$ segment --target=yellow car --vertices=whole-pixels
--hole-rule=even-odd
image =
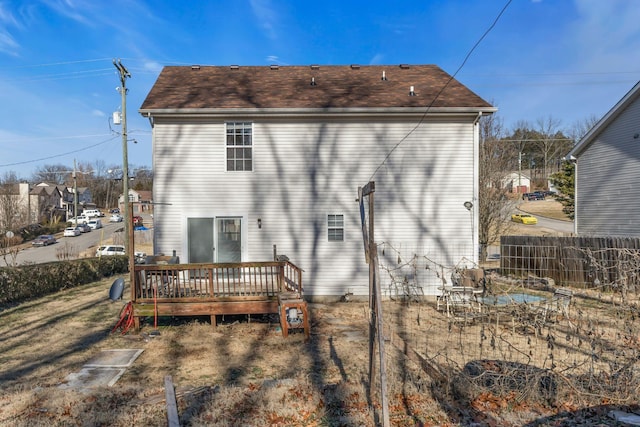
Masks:
[[[513,222],[518,222],[523,224],[530,225],[537,224],[537,220],[534,216],[527,214],[513,214],[511,218]]]

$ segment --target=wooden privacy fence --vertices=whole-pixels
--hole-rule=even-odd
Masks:
[[[500,244],[501,248],[500,268],[503,275],[546,277],[551,278],[558,284],[589,288],[595,286],[625,286],[628,290],[640,284],[640,238],[610,237],[576,237],[502,236]]]

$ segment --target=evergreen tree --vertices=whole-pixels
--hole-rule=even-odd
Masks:
[[[556,198],[563,206],[563,211],[572,219],[574,219],[575,201],[575,163],[570,161],[565,161],[562,165],[562,169],[558,172],[551,175],[551,181],[559,193]]]

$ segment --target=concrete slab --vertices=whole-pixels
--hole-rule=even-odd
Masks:
[[[100,353],[88,361],[84,366],[87,367],[113,367],[111,368],[120,367],[129,367],[143,351],[142,349],[113,349],[109,350],[104,350]]]
[[[65,378],[66,382],[58,387],[62,389],[74,389],[80,391],[105,386],[112,387],[124,373],[127,370],[123,368],[90,368],[84,367],[79,372],[70,374]]]
[[[112,387],[125,372],[127,367],[131,366],[136,359],[144,350],[140,349],[114,349],[110,350],[104,350],[90,360],[79,372],[69,374],[65,379],[65,383],[59,386],[60,389],[74,389],[79,391],[83,391],[104,386]]]

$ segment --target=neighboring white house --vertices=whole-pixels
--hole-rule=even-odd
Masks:
[[[384,271],[392,271],[397,279],[414,285],[422,293],[435,295],[450,267],[473,267],[478,255],[477,219],[479,118],[497,110],[435,65],[397,66],[281,66],[261,67],[179,66],[165,67],[139,110],[153,126],[154,216],[154,252],[169,254],[175,251],[183,262],[270,261],[276,250],[301,268],[307,298],[368,294],[368,267],[364,257],[357,189],[375,181],[375,237]],[[386,273],[380,278],[385,293],[397,292]]]
[[[575,231],[577,235],[604,236],[619,236],[640,237],[640,83],[638,83],[583,137],[566,157],[576,160],[575,191]]]
[[[508,189],[512,193],[525,193],[530,191],[531,187],[531,181],[528,175],[521,172],[509,172],[503,179],[503,188]]]

